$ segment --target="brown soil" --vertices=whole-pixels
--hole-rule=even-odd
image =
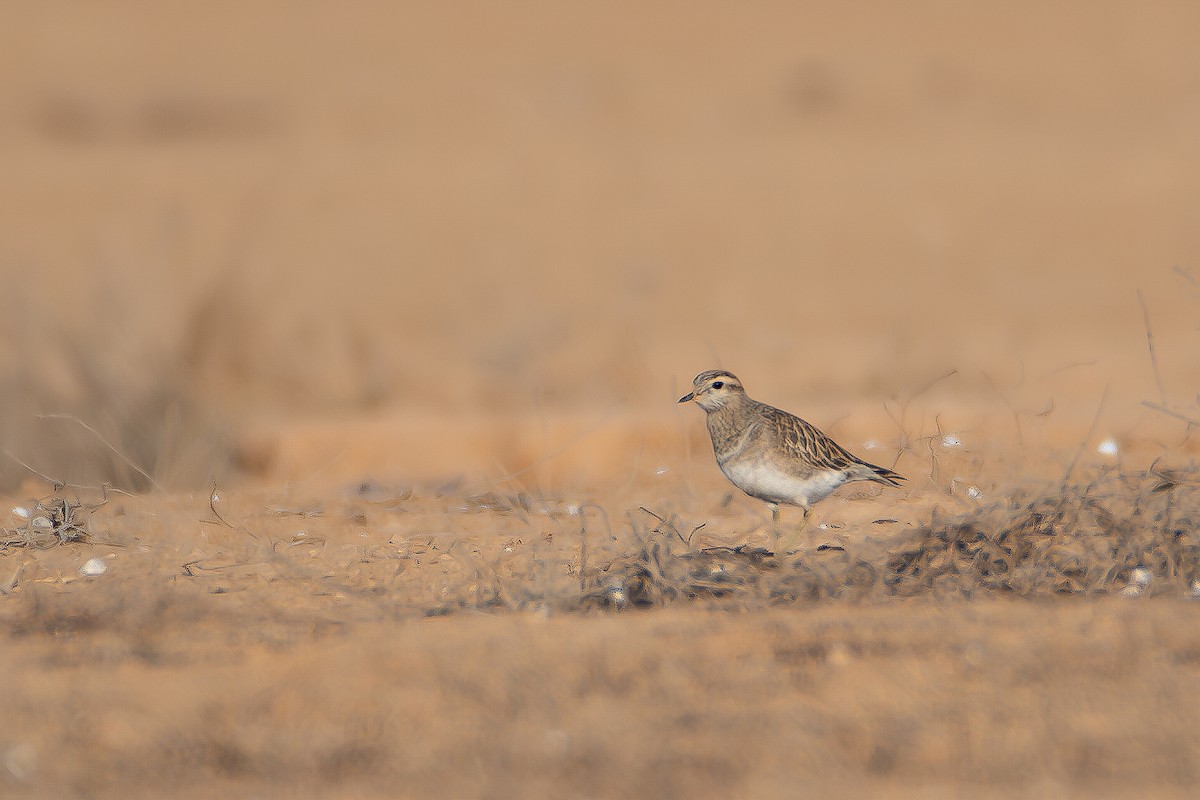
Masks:
[[[7,301],[0,323],[0,509],[1,795],[40,797],[1040,797],[1191,796],[1200,775],[1199,478],[1200,178],[1200,8],[1191,3],[841,6],[608,3],[149,4],[129,1],[99,8],[13,1],[0,28],[0,267]],[[673,404],[699,370],[734,369],[757,398],[805,415],[855,452],[909,477],[903,489],[846,487],[820,505],[796,554],[771,554],[763,506],[733,491],[713,465],[699,410]]]

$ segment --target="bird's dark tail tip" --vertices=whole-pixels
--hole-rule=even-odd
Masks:
[[[877,482],[896,487],[900,486],[902,482],[907,480],[905,477],[889,469],[875,465],[870,465],[876,476]]]

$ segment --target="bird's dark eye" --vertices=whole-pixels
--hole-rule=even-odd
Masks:
[[[722,389],[724,386],[724,382],[720,381],[717,381],[712,384],[712,388],[718,390]]]

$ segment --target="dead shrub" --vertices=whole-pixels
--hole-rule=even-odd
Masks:
[[[950,518],[938,518],[886,544],[814,548],[785,557],[757,548],[711,548],[671,552],[676,539],[681,540],[669,519],[639,538],[641,545],[631,553],[615,558],[589,578],[587,589],[567,604],[572,607],[616,609],[660,606],[687,600],[748,604],[1003,592],[1026,598],[1067,594],[1102,594],[1126,588],[1137,568],[1152,575],[1151,593],[1188,588],[1200,577],[1200,507],[1193,477],[1164,481],[1161,473],[1150,471],[1133,478],[1112,474],[1090,483],[1067,486],[1034,496],[1009,498]]]

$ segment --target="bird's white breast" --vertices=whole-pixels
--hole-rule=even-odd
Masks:
[[[768,462],[743,462],[736,463],[728,462],[720,465],[721,470],[731,482],[751,496],[771,502],[808,506],[826,497],[846,481],[845,473],[840,471],[821,472],[807,478],[800,478],[777,468]]]

